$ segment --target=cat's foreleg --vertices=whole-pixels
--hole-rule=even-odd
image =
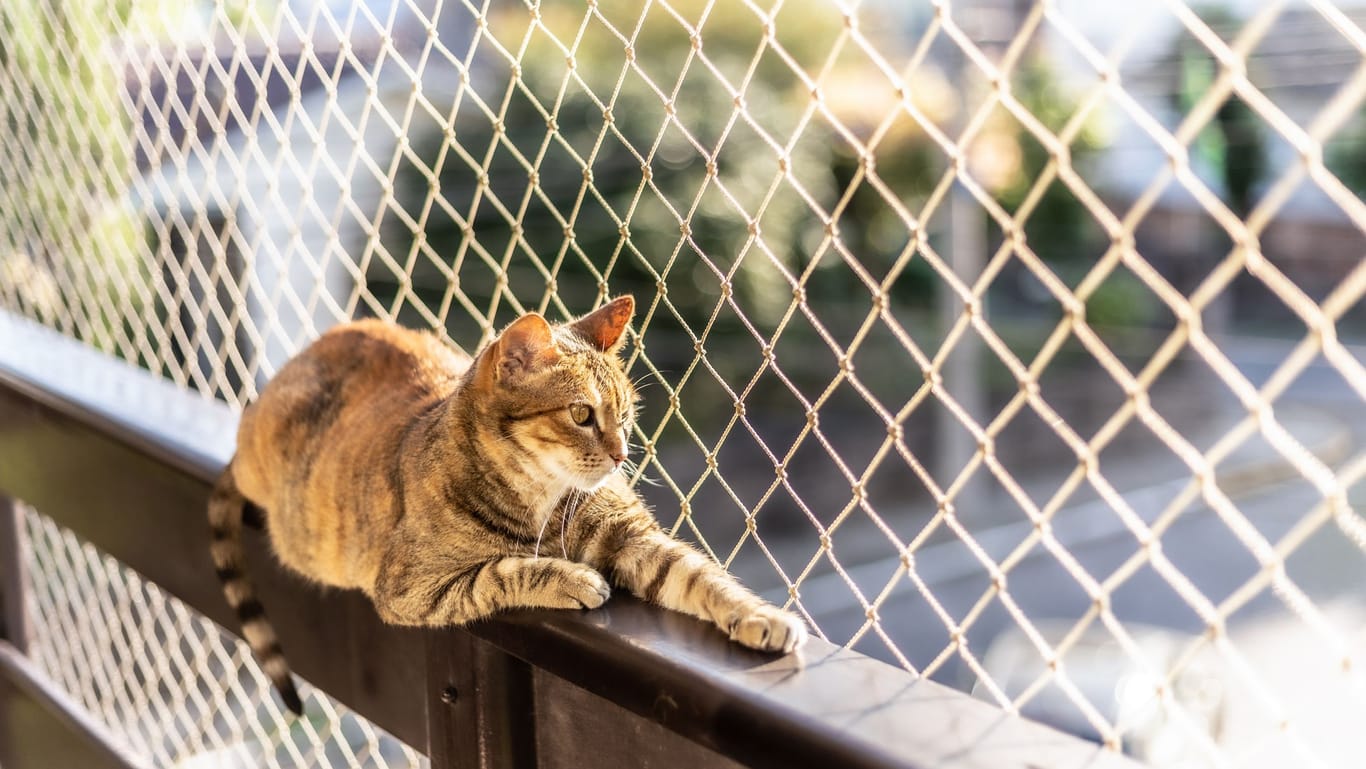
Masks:
[[[608,566],[616,582],[647,601],[713,622],[735,641],[747,647],[768,651],[790,652],[806,641],[807,630],[800,617],[765,602],[743,586],[713,560],[686,544],[673,539],[657,528],[628,536],[610,556]]]
[[[602,605],[610,595],[610,586],[601,574],[584,564],[557,558],[498,557],[485,560],[408,570],[397,567],[383,569],[376,583],[374,599],[382,618],[394,624],[434,626],[461,624],[489,616],[501,610],[516,608],[557,608],[592,609]]]

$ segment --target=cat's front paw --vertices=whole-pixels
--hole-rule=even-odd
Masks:
[[[584,609],[594,609],[599,607],[609,598],[611,591],[609,583],[598,571],[586,566],[581,566],[566,573],[561,587],[568,598]]]
[[[731,620],[728,629],[731,640],[753,649],[787,653],[794,651],[806,642],[808,633],[804,622],[793,613],[765,604],[749,612],[740,614]]]

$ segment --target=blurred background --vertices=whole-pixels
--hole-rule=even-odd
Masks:
[[[624,0],[458,3],[439,0],[9,0],[0,22],[0,305],[240,408],[299,347],[338,321],[372,315],[435,330],[471,353],[524,310],[563,320],[627,292],[640,308],[629,362],[646,404],[635,440],[639,488],[667,527],[702,546],[760,592],[801,612],[824,637],[1166,766],[1351,766],[1366,752],[1366,735],[1351,727],[1366,709],[1366,557],[1360,513],[1366,439],[1366,270],[1366,5],[1356,2],[1097,3],[1078,0],[631,2]]]

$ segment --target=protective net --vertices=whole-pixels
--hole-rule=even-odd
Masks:
[[[640,488],[666,523],[830,639],[1168,766],[1350,765],[1366,738],[1343,719],[1366,705],[1359,584],[1366,573],[1366,527],[1357,511],[1366,464],[1366,375],[1358,342],[1366,333],[1366,117],[1366,13],[1350,2],[1182,3],[608,0],[484,3],[451,0],[19,1],[0,8],[0,305],[240,407],[299,348],[335,322],[372,315],[431,330],[471,352],[523,311],[563,320],[627,292],[639,306],[628,361],[647,405],[635,433]],[[126,611],[137,632],[179,639],[167,659],[98,654],[121,633],[50,609],[83,658],[142,672],[188,666],[229,676],[144,707],[161,682],[88,703],[154,750],[224,746],[227,737],[190,736],[227,696],[236,710],[268,708],[238,651],[154,591],[110,578],[128,598],[81,597],[91,612]],[[40,524],[44,597],[111,567]],[[295,747],[362,744],[384,755],[364,727],[344,716]],[[270,710],[251,745],[288,727]],[[90,688],[88,668],[67,683],[78,693]],[[170,731],[127,721],[135,711]]]

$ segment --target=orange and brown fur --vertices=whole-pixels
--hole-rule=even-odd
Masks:
[[[388,623],[437,626],[468,622],[511,607],[596,608],[608,598],[612,583],[654,603],[712,621],[745,647],[787,652],[802,644],[807,633],[800,619],[757,598],[709,558],[664,532],[618,471],[626,461],[627,441],[637,397],[618,357],[634,305],[624,296],[573,323],[553,327],[534,313],[517,320],[472,360],[430,336],[374,320],[333,328],[284,367],[242,416],[236,455],[214,489],[209,506],[213,560],[249,643],[292,711],[302,709],[278,644],[243,570],[240,530],[246,500],[265,510],[270,539],[283,564],[322,584],[364,590]]]

